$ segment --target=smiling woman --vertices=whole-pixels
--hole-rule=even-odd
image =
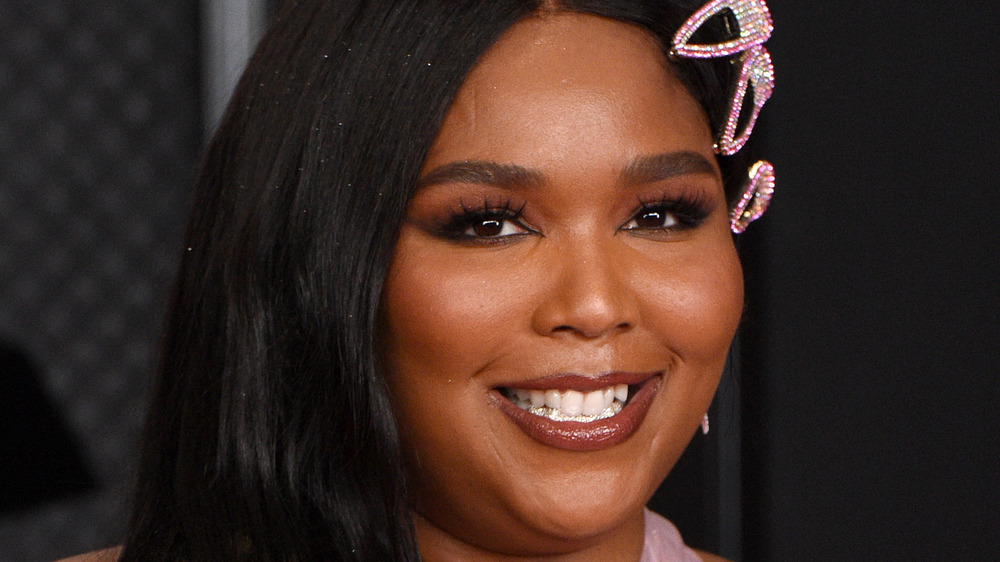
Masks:
[[[515,557],[569,560],[661,560],[694,558],[670,523],[643,508],[699,426],[715,391],[742,308],[742,275],[732,236],[763,211],[774,183],[769,164],[759,163],[748,177],[745,142],[772,76],[761,44],[771,29],[762,1],[712,2],[699,12],[658,1],[288,2],[253,59],[204,162],[147,426],[133,520],[121,559],[388,560],[500,560]]]
[[[675,77],[663,71],[666,60],[655,40],[637,27],[588,15],[560,14],[534,17],[513,25],[479,62],[463,83],[428,154],[420,186],[409,203],[383,293],[384,329],[383,364],[396,409],[414,487],[418,541],[447,553],[430,559],[484,558],[480,550],[515,555],[578,553],[589,560],[640,557],[644,505],[682,451],[712,399],[742,307],[741,272],[730,233],[725,194],[712,149],[712,132],[696,102]]]

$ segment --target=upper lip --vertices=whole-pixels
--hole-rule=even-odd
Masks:
[[[593,391],[620,384],[632,385],[641,383],[655,376],[662,375],[662,371],[643,372],[621,371],[614,371],[598,375],[583,375],[575,373],[562,373],[500,385],[496,388],[512,388],[530,390],[568,389],[580,391]]]

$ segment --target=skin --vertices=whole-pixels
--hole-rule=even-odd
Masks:
[[[742,274],[729,229],[725,196],[712,148],[713,137],[703,112],[670,71],[657,43],[641,29],[593,16],[551,13],[517,23],[492,47],[464,82],[432,147],[401,231],[383,295],[384,367],[398,417],[415,497],[415,520],[420,550],[426,560],[504,560],[514,556],[567,560],[638,560],[643,546],[643,507],[688,443],[713,397],[743,305]],[[626,441],[598,451],[570,451],[542,444],[525,434],[498,409],[493,388],[564,372],[592,376],[614,371],[661,373],[663,382],[642,425]],[[440,225],[457,211],[485,204],[495,207],[506,205],[524,211],[519,221],[504,221],[499,237],[442,237]],[[697,199],[708,214],[693,228],[655,228],[635,220],[640,203],[681,197]],[[453,173],[454,164],[472,161],[512,166],[529,174],[495,181]],[[626,174],[642,159],[658,155],[688,164],[644,175]]]

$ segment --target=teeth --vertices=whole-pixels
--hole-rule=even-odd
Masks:
[[[604,399],[602,391],[593,391],[584,395],[583,406],[583,415],[592,416],[599,414],[604,408]]]
[[[544,390],[510,389],[506,392],[510,400],[520,407],[534,414],[557,421],[575,421],[588,422],[613,416],[620,412],[628,398],[628,384],[619,384],[588,392],[573,390],[562,390],[554,389]]]
[[[561,408],[562,413],[569,416],[577,416],[582,414],[584,398],[582,393],[574,390],[567,390],[563,396]]]
[[[626,401],[628,397],[628,385],[624,384],[619,384],[614,387],[614,395],[616,399],[622,402]]]

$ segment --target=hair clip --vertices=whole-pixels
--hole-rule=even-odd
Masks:
[[[738,53],[742,53],[739,59],[740,73],[731,101],[725,128],[715,146],[716,152],[725,155],[735,154],[744,146],[753,130],[759,112],[772,93],[774,84],[774,69],[769,54],[762,45],[770,37],[773,30],[773,22],[764,0],[711,0],[688,19],[675,34],[672,44],[672,55],[695,58],[709,58],[729,56]],[[710,19],[720,15],[726,17],[727,27],[731,28],[734,38],[715,44],[690,44],[691,37]],[[752,87],[754,106],[741,132],[736,133],[748,87]]]
[[[716,152],[725,155],[735,154],[745,145],[751,134],[761,109],[772,94],[774,86],[774,68],[769,54],[763,46],[756,46],[740,55],[740,75],[731,100],[730,111],[727,117],[725,129],[715,146]],[[737,136],[737,128],[742,113],[747,90],[752,85],[753,108],[746,120],[742,131]]]
[[[738,152],[748,141],[763,106],[773,93],[774,83],[774,68],[769,53],[763,45],[773,33],[773,22],[764,0],[711,0],[696,12],[678,29],[673,39],[671,55],[692,58],[708,58],[727,57],[739,53],[739,76],[732,95],[724,129],[714,147],[716,153],[729,156]],[[774,166],[763,159],[749,168],[749,181],[730,216],[730,225],[733,233],[740,234],[767,209],[773,194],[775,183]],[[731,37],[719,43],[709,44],[691,43],[691,39],[707,21],[716,16],[722,16]],[[744,104],[749,88],[752,88],[752,109],[744,116]],[[737,129],[743,122],[742,130]]]
[[[773,195],[775,184],[774,166],[769,162],[761,160],[751,166],[749,173],[749,181],[739,201],[731,213],[730,218],[732,232],[736,234],[742,233],[750,223],[756,220],[765,212]]]
[[[762,44],[770,37],[773,30],[773,22],[764,0],[712,0],[692,15],[679,29],[672,41],[673,55],[695,58],[712,58],[732,55]],[[716,15],[730,16],[735,19],[735,37],[724,42],[715,44],[695,44],[689,43],[692,37],[704,23]],[[727,27],[731,27],[731,19],[727,18]]]

